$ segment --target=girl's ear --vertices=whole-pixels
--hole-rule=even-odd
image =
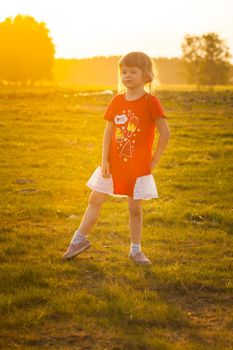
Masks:
[[[144,84],[149,83],[151,82],[151,78],[148,74],[147,72],[143,72],[143,76]]]

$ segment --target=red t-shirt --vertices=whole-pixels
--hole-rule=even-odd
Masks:
[[[167,118],[164,110],[158,98],[146,92],[145,94],[136,100],[130,101],[126,100],[125,93],[117,94],[112,98],[104,113],[104,120],[113,121],[114,125],[111,142],[109,155],[110,171],[113,182],[113,194],[123,194],[133,197],[134,187],[137,177],[151,174],[150,166],[156,125],[155,122],[156,118],[161,117]]]

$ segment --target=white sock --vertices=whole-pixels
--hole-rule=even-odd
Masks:
[[[130,252],[132,255],[136,254],[136,253],[141,251],[141,243],[133,243],[131,242],[130,248]]]
[[[82,234],[79,230],[76,230],[72,238],[71,243],[72,243],[76,244],[84,240],[87,236]]]

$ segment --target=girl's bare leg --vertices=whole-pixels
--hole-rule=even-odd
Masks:
[[[108,194],[101,193],[96,191],[92,191],[89,197],[89,203],[83,216],[81,223],[79,227],[75,232],[67,250],[63,256],[63,260],[69,259],[79,254],[90,247],[90,242],[82,235],[86,236],[89,232],[96,221],[98,217],[101,206],[106,199]]]
[[[79,227],[78,229],[83,235],[87,235],[97,220],[98,216],[99,216],[99,212],[102,205],[106,200],[109,195],[107,194],[95,191],[92,191],[89,197],[89,203],[86,209]]]
[[[130,235],[132,244],[133,243],[141,243],[142,235],[143,214],[142,207],[142,200],[135,200],[131,197],[128,198],[129,217]]]
[[[129,204],[130,226],[130,230],[131,242],[129,256],[133,259],[136,264],[143,265],[150,265],[152,264],[150,260],[146,257],[144,253],[141,252],[142,227],[143,217],[142,204],[142,200],[135,200],[131,197],[129,197]]]

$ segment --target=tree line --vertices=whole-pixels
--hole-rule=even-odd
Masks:
[[[95,67],[98,67],[98,71],[102,74],[102,79],[98,81],[104,85],[111,85],[111,82],[116,82],[115,74],[117,62],[120,57],[117,56],[107,57],[102,56],[90,59],[74,60],[56,60],[54,56],[55,54],[55,47],[44,22],[37,22],[33,17],[29,16],[17,15],[14,19],[9,17],[0,23],[0,80],[1,84],[18,84],[31,85],[41,81],[49,81],[69,83],[85,82],[90,72],[90,64],[93,63],[92,80]],[[153,58],[158,71],[158,80],[162,83],[166,83],[169,76],[177,79],[183,83],[194,84],[198,86],[205,85],[210,86],[232,84],[232,66],[230,63],[231,56],[229,48],[225,40],[221,39],[218,34],[211,32],[198,36],[186,35],[181,43],[182,53],[182,57],[169,59],[163,58]],[[111,75],[113,80],[108,80]]]

